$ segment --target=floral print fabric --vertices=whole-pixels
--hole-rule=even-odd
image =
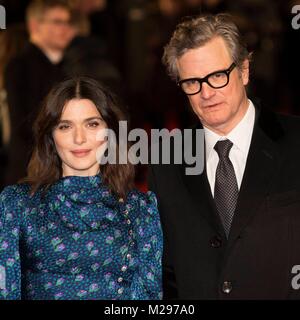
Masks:
[[[26,183],[5,188],[0,197],[0,299],[37,299],[41,300],[64,299],[162,299],[161,277],[162,234],[155,196],[151,191],[145,194],[135,190],[131,191],[125,201],[114,196],[101,181],[101,176],[79,177],[63,177],[46,191],[40,190],[31,197],[29,193],[30,189]]]

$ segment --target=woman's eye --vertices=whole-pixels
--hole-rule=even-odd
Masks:
[[[58,128],[60,130],[66,130],[70,128],[70,125],[69,125],[63,124],[65,125],[59,125]]]
[[[92,128],[95,128],[99,126],[101,124],[98,122],[92,122],[88,123],[88,126]]]

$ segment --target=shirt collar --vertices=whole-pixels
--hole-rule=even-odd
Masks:
[[[204,127],[205,138],[206,154],[206,159],[209,159],[212,151],[217,141],[222,140],[228,139],[232,142],[234,146],[241,150],[243,154],[247,156],[250,144],[254,125],[255,117],[255,108],[251,100],[248,99],[249,105],[246,113],[242,119],[238,124],[229,134],[225,136],[221,136],[217,134],[208,128]]]

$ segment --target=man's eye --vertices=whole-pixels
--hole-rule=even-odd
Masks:
[[[225,77],[226,75],[222,72],[218,72],[220,73],[215,73],[213,76],[215,79]]]
[[[198,81],[194,79],[192,79],[187,81],[186,81],[183,83],[185,87],[189,87],[193,86],[198,85]]]

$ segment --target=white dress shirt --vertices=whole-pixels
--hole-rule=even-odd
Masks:
[[[218,155],[214,148],[217,141],[222,140],[229,139],[233,144],[229,154],[229,157],[233,165],[235,172],[237,180],[238,188],[240,189],[241,184],[245,168],[251,141],[254,126],[255,118],[255,108],[252,102],[249,100],[249,105],[246,113],[242,119],[234,129],[230,133],[225,136],[221,136],[215,133],[208,128],[204,127],[205,138],[206,158],[206,164],[207,176],[210,186],[213,197],[214,195],[215,177],[217,165],[218,165],[219,159]]]

